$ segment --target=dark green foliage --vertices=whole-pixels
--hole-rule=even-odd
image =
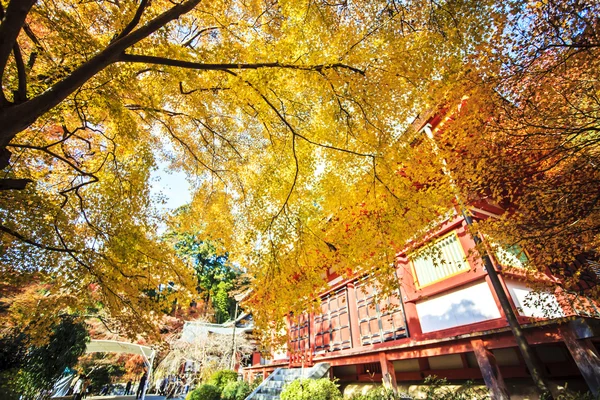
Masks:
[[[237,382],[238,375],[236,371],[228,370],[223,370],[215,372],[209,379],[209,384],[216,386],[221,392],[229,382]]]
[[[94,392],[99,392],[105,385],[110,384],[113,380],[113,378],[119,377],[124,375],[125,371],[124,367],[120,365],[103,365],[92,369],[85,375],[90,379],[91,391]]]
[[[222,392],[221,397],[222,400],[244,400],[252,391],[249,384],[244,381],[238,381],[232,382],[227,383]]]
[[[310,379],[296,380],[285,386],[280,397],[281,400],[342,400],[342,395],[336,383],[326,378],[314,380]]]
[[[229,294],[231,290],[236,288],[239,279],[241,275],[241,271],[228,263],[228,254],[217,255],[215,246],[208,242],[199,240],[193,234],[174,234],[176,241],[175,248],[178,254],[184,258],[189,259],[193,264],[196,274],[198,284],[197,288],[198,292],[206,302],[210,302],[214,308],[215,314],[215,323],[222,323],[232,318],[235,311],[235,300]]]
[[[0,398],[5,399],[18,399],[18,388],[16,380],[17,375],[24,362],[27,352],[27,348],[26,343],[27,337],[22,333],[12,330],[7,332],[4,336],[0,337]]]
[[[17,392],[25,398],[33,398],[39,391],[51,389],[66,369],[75,365],[79,357],[85,352],[86,344],[89,338],[88,333],[83,323],[77,321],[71,316],[63,316],[60,322],[53,327],[48,341],[45,345],[37,347],[28,345],[28,338],[22,334],[14,332],[9,333],[0,339],[0,355],[2,363],[0,369],[0,396],[4,399],[18,398]]]
[[[9,370],[20,367],[24,360],[27,352],[26,343],[27,338],[25,334],[12,330],[7,332],[5,336],[0,337],[0,373]]]
[[[209,384],[203,384],[191,392],[186,396],[186,400],[220,400],[220,390],[216,386]]]
[[[600,399],[600,396],[595,396],[589,391],[584,393],[570,390],[567,383],[565,383],[564,388],[556,398],[556,400],[596,400]],[[549,400],[553,398],[549,393],[541,397],[542,400]]]

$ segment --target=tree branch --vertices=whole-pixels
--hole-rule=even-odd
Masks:
[[[10,54],[13,50],[15,44],[20,31],[24,25],[27,15],[34,4],[37,0],[11,0],[6,10],[4,17],[0,26],[0,82],[2,82],[4,74]],[[8,99],[7,101],[2,90],[0,90],[0,107],[5,107],[9,105]]]
[[[18,81],[18,88],[13,98],[14,103],[19,103],[23,102],[27,100],[27,78],[26,71],[19,44],[16,41],[13,47],[13,51],[17,69]]]
[[[365,75],[364,71],[359,69],[342,63],[324,64],[320,64],[312,66],[306,66],[276,62],[266,63],[203,63],[172,59],[164,57],[128,54],[122,54],[117,61],[126,62],[135,62],[151,64],[178,67],[199,70],[222,71],[241,69],[247,69],[254,70],[264,68],[271,68],[288,69],[320,72],[325,70],[334,69],[346,69],[361,75]]]
[[[140,5],[139,5],[133,18],[120,34],[113,39],[113,41],[119,40],[131,32],[139,22],[143,14],[149,3],[149,0],[141,0]]]
[[[144,25],[110,44],[104,49],[72,72],[62,80],[38,96],[25,102],[0,111],[0,126],[4,127],[0,134],[0,148],[4,147],[13,139],[16,134],[25,129],[33,123],[42,115],[60,103],[84,84],[92,77],[113,63],[119,60],[119,56],[127,49],[158,30],[167,24],[192,10],[201,0],[187,0],[171,8],[153,19]],[[0,29],[0,50],[6,36],[1,32],[8,19],[8,15]],[[10,50],[11,50],[19,30],[15,33],[15,39],[10,42]],[[23,26],[25,14],[19,25],[19,29]],[[36,0],[22,0],[33,4]],[[2,55],[0,51],[0,68],[2,64]],[[20,1],[13,0],[11,4]]]
[[[36,242],[27,238],[21,234],[3,225],[0,225],[0,231],[8,234],[26,243],[34,246],[41,249],[51,251],[73,253],[77,251],[70,249],[66,247],[58,247],[48,246]]]
[[[256,91],[259,95],[266,103],[276,114],[281,121],[285,124],[292,134],[292,153],[294,160],[295,164],[295,168],[293,180],[285,200],[278,212],[273,217],[270,222],[269,227],[271,227],[275,221],[281,214],[284,210],[296,186],[299,174],[299,162],[296,151],[296,136],[298,136],[296,131],[289,122],[273,104],[269,100],[266,96],[251,84],[250,82],[246,81],[247,84]]]
[[[183,44],[183,46],[188,47],[192,47],[191,45],[195,39],[196,39],[204,33],[208,31],[220,29],[219,28],[218,26],[212,26],[214,27],[210,27],[204,28],[195,33],[190,39]]]
[[[30,179],[0,179],[0,191],[5,190],[21,190],[25,189],[26,185],[29,183],[34,182]]]

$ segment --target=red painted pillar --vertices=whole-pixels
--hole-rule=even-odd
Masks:
[[[392,389],[396,394],[398,390],[395,371],[392,362],[388,360],[385,353],[381,352],[379,355],[379,359],[381,366],[383,385],[388,388]]]
[[[411,301],[404,303],[404,308],[407,326],[408,327],[409,337],[414,340],[418,340],[422,335],[422,331],[419,320],[416,307],[416,303]]]
[[[254,352],[252,355],[252,364],[253,366],[258,365],[260,365],[261,356],[260,352]]]
[[[308,319],[308,330],[309,328],[308,337],[308,343],[307,343],[309,351],[310,351],[312,355],[314,353],[315,341],[315,314],[313,313],[308,313],[307,317]]]
[[[355,284],[356,283],[352,282],[347,284],[347,294],[348,304],[349,320],[351,336],[351,343],[353,348],[362,346],[360,334],[360,328],[358,314],[357,301],[355,289]]]

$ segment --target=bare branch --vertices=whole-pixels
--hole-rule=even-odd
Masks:
[[[139,5],[133,18],[120,34],[113,39],[113,41],[119,40],[128,34],[136,27],[149,3],[149,0],[141,0],[140,5]]]
[[[70,249],[65,246],[61,248],[61,247],[48,246],[34,241],[30,239],[28,239],[23,235],[3,225],[0,225],[0,231],[8,234],[26,243],[43,250],[59,252],[73,253],[77,253],[77,251]]]
[[[193,47],[191,46],[194,40],[195,40],[204,33],[208,31],[215,30],[219,29],[219,27],[215,26],[211,27],[209,27],[202,29],[197,32],[187,41],[184,44],[185,47]]]
[[[288,69],[310,71],[316,71],[318,72],[331,69],[345,69],[361,75],[365,75],[364,71],[359,69],[342,63],[324,64],[309,66],[276,62],[268,63],[210,63],[203,63],[181,60],[172,59],[164,57],[128,54],[122,54],[117,61],[124,62],[137,62],[141,63],[161,65],[177,67],[199,70],[222,71],[228,72],[229,70],[244,69],[254,70],[264,68],[271,68]]]
[[[27,77],[25,67],[23,60],[21,51],[18,42],[14,42],[13,51],[17,69],[18,81],[18,88],[14,96],[13,101],[18,104],[27,100]]]
[[[0,179],[0,191],[3,190],[21,190],[25,189],[26,185],[29,183],[33,182],[32,180],[28,179]]]
[[[198,91],[201,92],[206,92],[210,91],[215,93],[218,91],[222,91],[231,89],[228,87],[221,87],[203,88],[193,89],[188,91],[184,90],[183,86],[183,82],[179,81],[179,89],[181,94],[188,95]]]
[[[269,100],[266,96],[251,84],[250,82],[246,81],[247,84],[256,91],[259,95],[276,114],[281,121],[285,124],[292,134],[292,152],[295,164],[295,170],[293,180],[285,200],[282,205],[278,212],[274,215],[269,225],[271,227],[275,221],[284,210],[295,188],[299,174],[299,161],[296,152],[296,144],[295,139],[298,135],[295,130],[289,122],[273,104]]]
[[[10,1],[1,24],[0,25],[0,82],[2,82],[4,74],[11,51],[12,52],[18,36],[25,23],[26,17],[36,0],[14,0]],[[5,107],[9,104],[4,95],[0,89],[0,107]]]

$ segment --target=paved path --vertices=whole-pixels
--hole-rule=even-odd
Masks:
[[[88,400],[135,400],[135,395],[123,396],[117,396],[111,395],[109,396],[89,396],[85,399]],[[167,399],[163,396],[155,395],[146,395],[146,400],[163,400]]]

